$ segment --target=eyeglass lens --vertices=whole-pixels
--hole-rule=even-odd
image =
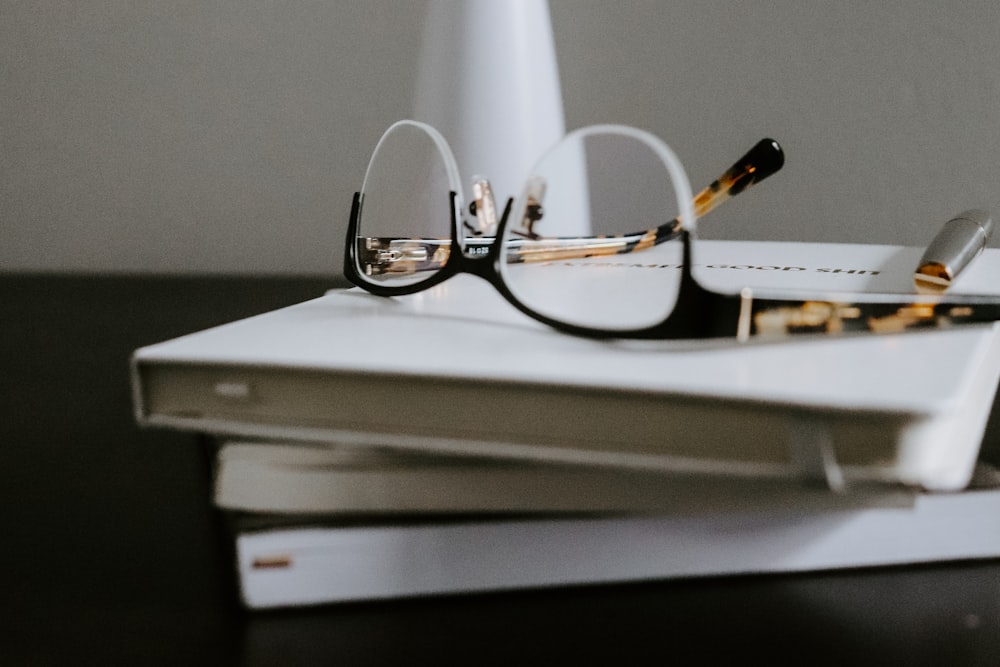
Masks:
[[[680,278],[681,245],[679,239],[654,245],[655,229],[679,217],[679,208],[672,180],[664,162],[643,139],[612,131],[594,131],[570,136],[539,161],[528,178],[522,206],[515,210],[505,232],[502,273],[504,281],[520,302],[542,315],[574,325],[611,330],[639,329],[659,323],[672,311]]]
[[[358,239],[358,272],[369,282],[396,287],[409,285],[425,280],[445,265],[449,248],[451,213],[450,192],[460,188],[455,167],[430,131],[417,124],[400,123],[393,126],[383,137],[373,153],[362,189],[362,208],[359,216]]]
[[[678,239],[656,244],[656,231],[681,216],[676,189],[666,164],[646,138],[610,128],[571,133],[540,160],[530,174],[501,238],[500,274],[507,287],[525,307],[543,316],[581,327],[626,331],[655,325],[665,319],[673,308],[679,284],[682,247]],[[392,287],[412,285],[431,278],[447,264],[450,252],[452,191],[462,207],[462,186],[451,152],[433,127],[405,121],[390,128],[374,152],[363,186],[358,231],[357,272],[369,283]],[[463,208],[456,212],[461,227],[471,213]],[[468,236],[460,229],[459,241],[466,244]]]

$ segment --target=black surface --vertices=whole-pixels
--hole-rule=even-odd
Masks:
[[[0,276],[0,505],[4,514],[0,547],[3,578],[0,665],[154,665],[231,664],[254,665],[411,663],[444,664],[607,663],[720,664],[759,662],[763,664],[1000,665],[1000,560],[800,575],[720,578],[341,605],[302,611],[247,613],[237,607],[231,569],[210,508],[204,450],[192,435],[135,427],[128,380],[128,356],[136,347],[321,294],[330,283],[314,279],[122,278]]]

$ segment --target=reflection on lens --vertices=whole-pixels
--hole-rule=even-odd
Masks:
[[[626,331],[652,326],[667,318],[674,304],[680,275],[681,249],[674,220],[679,217],[678,194],[664,159],[644,133],[624,129],[592,128],[569,136],[537,164],[504,232],[501,270],[505,282],[519,301],[539,314],[577,326]]]
[[[447,261],[450,247],[451,191],[461,194],[454,160],[443,139],[432,127],[410,121],[403,121],[391,127],[381,139],[371,159],[363,186],[357,244],[357,267],[359,274],[369,281],[390,286],[410,285],[432,277]]]

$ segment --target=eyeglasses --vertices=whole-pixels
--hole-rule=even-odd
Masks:
[[[462,272],[477,275],[491,283],[512,305],[534,319],[571,334],[602,338],[690,339],[728,337],[744,340],[759,336],[858,331],[887,332],[1000,319],[1000,297],[926,297],[895,294],[807,295],[759,294],[749,288],[730,294],[706,289],[692,274],[697,218],[781,169],[785,159],[780,145],[769,138],[761,141],[695,197],[680,161],[664,142],[646,131],[619,125],[596,125],[570,132],[534,166],[518,199],[508,199],[500,217],[488,179],[473,177],[473,200],[466,210],[458,167],[446,140],[431,126],[407,119],[393,124],[380,139],[371,158],[361,190],[355,194],[346,239],[344,272],[352,283],[376,295],[392,296],[419,292]],[[659,266],[679,267],[680,272],[668,278],[641,269]]]

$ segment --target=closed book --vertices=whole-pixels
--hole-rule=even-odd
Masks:
[[[794,572],[1000,557],[1000,495],[994,470],[986,470],[983,484],[958,493],[896,492],[849,504],[836,494],[800,488],[803,500],[778,506],[737,498],[726,512],[693,505],[666,513],[580,516],[366,516],[306,520],[301,517],[236,516],[233,522],[237,575],[242,603],[251,610],[379,599],[720,575]]]
[[[810,477],[839,488],[875,481],[946,490],[962,489],[971,477],[1000,374],[1000,327],[984,325],[892,335],[804,336],[779,342],[741,344],[713,341],[597,341],[560,334],[521,315],[478,278],[460,275],[428,291],[405,297],[381,298],[356,289],[334,290],[317,299],[135,350],[132,360],[135,415],[140,424],[234,437],[382,445],[415,451],[771,478]],[[699,274],[716,289],[737,290],[743,286],[825,292],[909,292],[921,249],[871,245],[705,241],[699,244]],[[952,286],[961,293],[987,292],[1000,282],[1000,253],[988,249]],[[648,267],[650,279],[668,282],[679,274],[675,266]]]
[[[684,512],[689,515],[736,511],[751,504],[755,507],[853,507],[877,501],[881,503],[899,502],[903,495],[875,484],[853,489],[851,493],[833,494],[823,486],[812,487],[795,478],[777,479],[679,473],[614,467],[446,455],[329,443],[258,441],[228,441],[217,448],[212,499],[216,507],[231,512],[286,516],[294,521],[335,516],[372,517],[407,515],[509,515]]]

